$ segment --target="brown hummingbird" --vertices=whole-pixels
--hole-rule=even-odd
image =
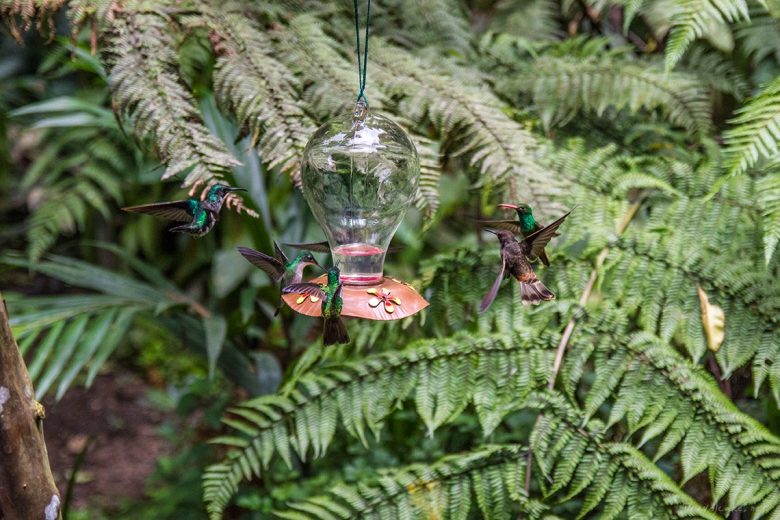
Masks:
[[[530,258],[539,257],[544,248],[555,235],[557,229],[571,212],[568,212],[551,224],[525,237],[522,241],[518,241],[510,230],[485,229],[499,238],[502,263],[501,270],[490,290],[483,299],[480,306],[480,312],[483,312],[489,308],[496,296],[506,272],[520,282],[521,299],[524,305],[532,304],[536,305],[543,301],[548,301],[555,298],[553,293],[539,281],[530,262]]]
[[[500,203],[497,207],[502,208],[515,210],[517,216],[517,220],[478,220],[480,224],[496,229],[510,231],[515,234],[525,238],[537,231],[541,230],[544,226],[535,219],[532,209],[529,205],[524,203],[518,204]],[[550,262],[544,249],[541,249],[538,255],[539,260],[546,266],[550,266]],[[536,260],[536,257],[532,257],[531,260]]]

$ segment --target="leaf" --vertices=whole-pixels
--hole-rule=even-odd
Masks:
[[[762,158],[772,158],[778,154],[778,141],[780,141],[780,76],[762,87],[761,91],[735,112],[736,116],[729,121],[733,127],[724,132],[724,139],[727,145],[724,163],[727,172],[732,175],[742,174],[752,167]]]
[[[705,291],[698,285],[697,290],[701,308],[701,320],[704,329],[708,347],[713,353],[718,351],[725,338],[725,315],[723,309],[715,304],[711,304]]]

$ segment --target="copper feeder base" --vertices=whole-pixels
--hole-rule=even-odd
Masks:
[[[343,306],[341,315],[366,319],[386,321],[401,319],[414,314],[427,307],[429,303],[410,285],[396,279],[384,277],[382,282],[372,285],[344,285],[342,290]],[[285,303],[296,312],[313,317],[321,317],[321,303],[319,299],[297,294],[286,294],[282,296]],[[327,274],[310,280],[311,283],[322,284],[326,282]]]

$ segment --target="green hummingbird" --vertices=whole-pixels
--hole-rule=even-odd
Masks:
[[[334,266],[327,270],[327,283],[322,284],[304,283],[290,284],[281,290],[286,294],[299,294],[317,297],[321,299],[321,310],[324,320],[323,345],[344,344],[349,343],[349,336],[345,325],[340,316],[343,305],[342,292],[343,284],[340,280],[340,270]]]
[[[261,252],[245,247],[239,247],[237,248],[241,255],[254,266],[259,268],[266,272],[273,281],[279,282],[281,289],[291,284],[298,284],[302,282],[303,278],[303,272],[306,267],[312,265],[319,266],[319,264],[310,252],[304,251],[300,252],[294,259],[290,261],[274,240],[275,257],[273,257]],[[276,316],[281,308],[281,304],[277,309],[274,315]]]
[[[548,301],[555,298],[553,293],[539,281],[530,262],[531,258],[539,257],[544,248],[555,235],[557,229],[571,212],[568,212],[551,224],[530,234],[519,242],[511,231],[486,229],[497,236],[499,240],[502,263],[501,270],[489,291],[483,299],[480,306],[480,312],[486,311],[494,300],[505,276],[506,271],[520,283],[521,298],[524,305],[532,304],[536,305],[543,301]]]
[[[510,231],[515,234],[525,238],[537,231],[541,230],[544,226],[536,220],[533,214],[532,208],[527,204],[522,203],[517,205],[505,203],[500,203],[497,207],[516,210],[518,220],[479,220],[480,224],[487,225],[495,229],[501,229]],[[543,248],[538,253],[538,257],[545,266],[549,266],[550,262]],[[536,256],[530,259],[535,260]]]
[[[214,184],[208,191],[204,201],[196,198],[189,198],[185,200],[147,204],[121,208],[125,211],[147,214],[160,218],[187,223],[169,228],[170,232],[183,232],[199,238],[207,234],[213,227],[218,219],[225,197],[230,193],[236,191],[247,191],[242,188],[236,188],[223,184]]]

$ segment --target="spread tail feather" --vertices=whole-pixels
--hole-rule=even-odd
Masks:
[[[326,318],[324,324],[323,345],[344,344],[349,343],[349,336],[345,325],[342,319],[338,317],[334,318]]]
[[[529,283],[521,282],[520,285],[521,298],[524,305],[532,304],[536,305],[543,301],[553,300],[555,296],[551,291],[538,280]]]

